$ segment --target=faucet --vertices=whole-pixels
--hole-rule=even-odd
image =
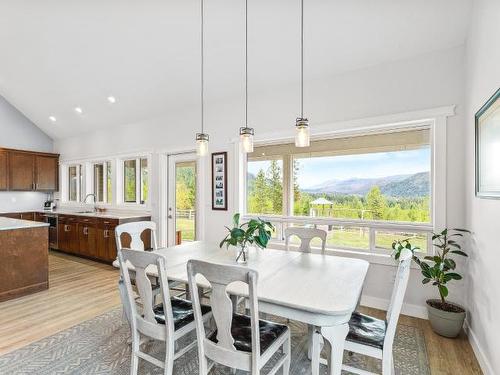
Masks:
[[[97,212],[97,208],[96,195],[92,193],[86,195],[84,200],[83,203],[85,204],[87,200],[88,197],[91,196],[93,197],[94,205],[94,210],[93,208],[94,213]]]

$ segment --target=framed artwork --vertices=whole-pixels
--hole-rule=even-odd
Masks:
[[[227,152],[221,152],[217,153],[212,153],[212,210],[227,210]]]
[[[476,196],[480,198],[500,199],[500,89],[498,89],[494,95],[487,101],[475,115],[475,160]]]

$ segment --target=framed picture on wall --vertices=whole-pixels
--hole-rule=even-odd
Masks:
[[[212,210],[227,210],[227,152],[221,152],[217,153],[212,153]]]
[[[476,196],[480,198],[500,199],[500,87],[496,92],[479,110],[475,116],[475,139],[476,153],[475,158]]]

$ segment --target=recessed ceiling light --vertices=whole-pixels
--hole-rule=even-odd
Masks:
[[[83,112],[82,108],[80,107],[76,107],[74,108],[75,112],[76,112],[80,114],[84,113]]]
[[[56,120],[56,117],[52,116],[49,116],[49,120],[53,122],[56,122],[57,118]]]
[[[108,102],[113,104],[116,103],[116,98],[113,96],[108,96],[107,98]]]

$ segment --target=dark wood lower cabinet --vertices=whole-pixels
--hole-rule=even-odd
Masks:
[[[58,250],[108,263],[112,263],[117,258],[117,253],[115,231],[116,226],[123,223],[133,221],[149,221],[151,217],[146,217],[122,220],[90,217],[74,217],[66,215],[59,215],[58,230]],[[151,231],[145,231],[141,237],[144,239],[146,249],[150,247],[151,239]],[[123,246],[127,247],[130,241],[125,238],[123,240]]]

